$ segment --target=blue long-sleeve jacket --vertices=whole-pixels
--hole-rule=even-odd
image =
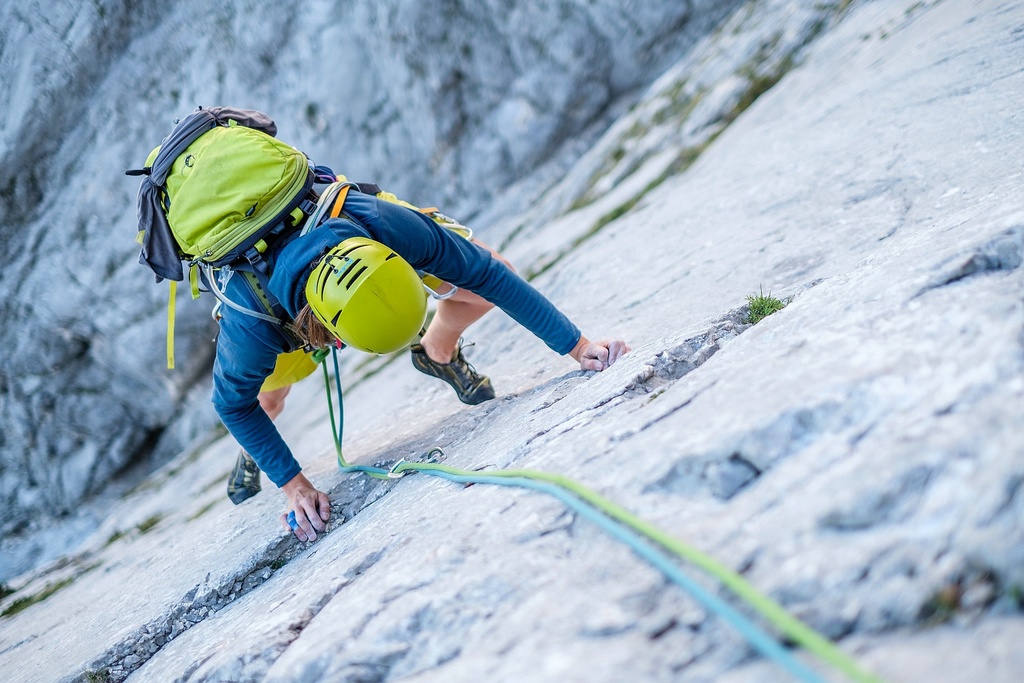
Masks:
[[[386,244],[418,270],[428,272],[452,284],[472,291],[499,307],[561,355],[572,350],[581,336],[577,327],[537,291],[484,249],[458,236],[418,212],[353,191],[346,198],[344,212],[356,220],[333,219],[305,235],[284,241],[265,255],[273,271],[268,288],[293,318],[305,304],[305,283],[317,258],[346,238],[364,236]],[[232,435],[276,485],[282,486],[302,470],[292,454],[257,399],[264,380],[272,373],[279,354],[296,349],[294,341],[279,326],[225,307],[220,323],[214,372],[213,402],[219,416]],[[226,283],[225,292],[231,300],[255,311],[264,309],[244,278],[235,276]]]

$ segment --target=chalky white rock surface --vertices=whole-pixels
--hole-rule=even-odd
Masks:
[[[593,148],[559,173],[559,158],[537,172],[548,182],[512,186],[501,201],[537,210],[488,225],[482,236],[541,273],[533,281],[592,336],[627,337],[635,350],[604,374],[580,373],[498,312],[472,329],[471,361],[495,380],[499,399],[473,408],[459,405],[449,390],[415,373],[404,358],[376,365],[373,377],[346,360],[346,456],[357,463],[411,458],[438,444],[455,467],[530,467],[568,475],[725,563],[887,681],[1018,681],[1024,575],[1024,448],[1018,430],[1024,416],[1024,125],[1024,11],[1017,2],[855,3],[797,40],[809,9],[798,3],[752,2],[670,68]],[[236,448],[227,436],[191,448],[115,505],[92,537],[67,559],[17,579],[1,607],[74,578],[46,599],[0,621],[0,669],[26,681],[85,680],[89,673],[134,681],[638,680],[743,682],[786,680],[784,671],[758,657],[734,631],[597,528],[540,494],[479,485],[463,488],[419,474],[383,484],[337,473],[321,384],[314,377],[295,388],[279,425],[314,481],[332,494],[335,523],[321,541],[301,547],[275,527],[282,497],[269,490],[235,509],[221,491]],[[695,138],[684,120],[645,128],[685,85],[706,78],[716,93],[677,109],[720,129]],[[768,91],[736,112],[752,79],[742,36],[772,65],[791,62]],[[760,289],[792,300],[786,308],[752,327],[743,322],[745,298]],[[701,153],[645,193],[648,183],[695,145]],[[799,656],[830,680],[844,680],[804,652]],[[617,179],[589,198],[589,180]],[[592,232],[603,217],[622,205],[629,209]]]

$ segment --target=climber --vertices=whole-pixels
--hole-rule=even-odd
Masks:
[[[412,361],[417,370],[449,383],[463,402],[475,404],[495,397],[490,381],[466,362],[459,343],[465,329],[496,304],[558,353],[570,355],[584,370],[603,371],[630,349],[622,340],[589,341],[570,320],[508,266],[493,250],[450,231],[424,214],[353,190],[344,198],[344,215],[300,236],[282,239],[265,255],[272,271],[269,289],[294,321],[294,331],[308,347],[319,348],[338,339],[347,345],[375,353],[389,353],[409,346],[423,328],[427,300],[417,271],[429,273],[459,289],[450,297],[438,301],[436,313],[419,342],[411,346]],[[330,514],[328,497],[308,480],[271,421],[282,408],[287,386],[261,392],[265,381],[273,373],[279,356],[295,348],[287,333],[277,325],[226,309],[221,316],[214,373],[214,404],[221,419],[243,449],[231,481],[252,495],[259,490],[259,469],[265,473],[287,496],[287,509],[280,519],[301,540],[316,540]],[[255,294],[243,278],[229,278],[224,293],[245,307],[258,307]]]

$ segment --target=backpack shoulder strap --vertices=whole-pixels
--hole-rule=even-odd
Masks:
[[[260,283],[255,274],[247,270],[222,269],[218,272],[208,266],[202,266],[202,280],[218,300],[224,305],[243,314],[284,327],[288,324],[288,317],[278,303],[276,307],[264,285]],[[251,289],[254,295],[261,304],[262,310],[253,310],[230,299],[226,294],[218,282],[226,283],[226,279],[236,275],[240,275]],[[227,273],[225,279],[221,280],[221,273]]]
[[[286,326],[289,317],[281,304],[268,289],[269,280],[264,273],[255,270],[235,269],[236,274],[244,278],[250,289],[266,312],[275,318],[279,325]]]

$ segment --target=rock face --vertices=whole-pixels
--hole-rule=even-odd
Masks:
[[[451,465],[467,469],[532,468],[570,476],[721,561],[886,681],[1017,681],[1022,667],[1024,559],[1024,309],[1022,145],[1024,9],[1012,2],[795,3],[763,0],[745,4],[668,60],[629,108],[614,103],[551,136],[572,139],[536,155],[529,176],[490,175],[476,179],[495,199],[475,213],[480,230],[591,336],[625,336],[635,349],[604,374],[581,373],[499,313],[472,328],[471,362],[494,379],[500,398],[471,409],[399,360],[346,360],[345,455],[354,462],[396,461],[441,445]],[[237,445],[214,432],[105,509],[99,528],[72,554],[13,580],[0,605],[0,669],[20,680],[210,681],[589,680],[778,681],[786,673],[761,657],[728,625],[587,520],[541,494],[480,485],[464,488],[419,474],[381,483],[336,471],[322,388],[313,380],[297,385],[278,424],[314,482],[332,495],[332,529],[316,544],[301,545],[275,527],[282,500],[273,490],[232,508],[222,491]],[[403,25],[437,20],[410,6],[358,13],[398,40],[431,42]],[[480,122],[465,127],[464,147],[433,148],[442,177],[461,172],[456,151],[513,138],[485,134]],[[762,290],[788,301],[784,309],[751,326],[745,301]],[[132,26],[149,27],[133,49],[151,50],[176,16],[135,17]],[[97,88],[114,93],[134,67],[118,61]],[[586,53],[611,90],[625,65],[603,72],[597,52]],[[805,651],[799,654],[825,680],[845,680]],[[366,160],[385,158],[396,135],[380,137]],[[472,22],[523,16],[477,7]],[[636,48],[635,67],[668,57]],[[4,410],[27,410],[13,395],[7,378]],[[253,83],[230,71],[224,92]],[[270,30],[261,24],[250,32],[224,31],[242,41]],[[546,29],[555,29],[557,9],[540,9]],[[714,583],[691,565],[682,565],[705,586]],[[181,47],[172,63],[200,59]],[[395,64],[421,63],[390,51]]]
[[[732,3],[658,3],[625,9],[617,3],[437,2],[276,3],[255,11],[246,2],[184,2],[153,9],[115,0],[85,4],[10,3],[0,10],[4,35],[0,57],[0,94],[5,110],[0,136],[0,231],[8,258],[0,278],[0,344],[5,350],[0,379],[0,502],[7,511],[0,532],[21,531],[19,549],[8,548],[0,579],[48,552],[32,543],[41,510],[69,513],[127,465],[156,451],[156,461],[164,460],[216,423],[207,403],[187,400],[191,388],[207,374],[213,351],[209,304],[177,307],[177,372],[163,370],[167,290],[136,264],[134,201],[137,183],[120,172],[138,166],[174,123],[197,105],[229,104],[263,109],[277,118],[281,136],[320,162],[464,217],[573,140],[590,137],[719,20]]]

